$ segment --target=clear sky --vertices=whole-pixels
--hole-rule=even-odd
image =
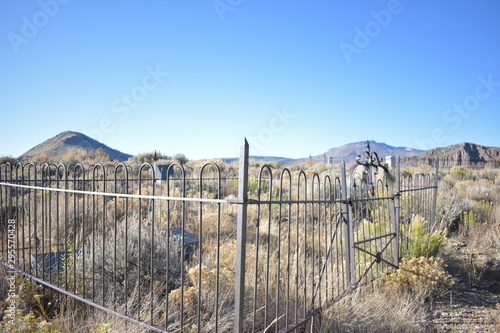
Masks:
[[[426,149],[446,146],[466,141],[489,146],[500,146],[500,1],[444,0],[359,1],[339,0],[228,0],[88,1],[68,0],[0,1],[0,155],[18,156],[34,146],[66,130],[81,132],[125,153],[134,154],[156,150],[168,155],[183,153],[190,159],[237,156],[242,137],[247,137],[253,154],[281,156],[296,158],[319,154],[343,144],[370,139],[392,145]]]

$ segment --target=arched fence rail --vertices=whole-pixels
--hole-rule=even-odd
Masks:
[[[265,164],[256,174],[249,174],[248,142],[242,142],[239,171],[231,172],[212,162],[206,163],[197,170],[186,170],[181,164],[171,164],[163,177],[158,177],[156,166],[145,164],[135,171],[123,164],[108,166],[10,164],[0,164],[0,262],[8,274],[19,273],[51,289],[129,321],[158,332],[291,332],[312,325],[311,318],[355,288],[375,280],[398,266],[408,244],[408,227],[417,216],[433,231],[437,188],[437,173],[430,175],[401,174],[399,164],[390,171],[369,147],[349,171],[342,163],[339,174],[317,173],[287,169],[277,170]]]

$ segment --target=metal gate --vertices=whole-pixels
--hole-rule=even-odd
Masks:
[[[348,261],[348,279],[353,287],[372,281],[389,270],[398,267],[399,256],[398,243],[399,216],[396,212],[398,197],[396,179],[390,172],[387,166],[382,165],[382,160],[376,152],[371,152],[369,142],[363,156],[357,155],[357,164],[350,169],[348,177],[349,181],[348,192],[349,209],[350,215],[348,225],[348,231],[350,247],[347,251]]]

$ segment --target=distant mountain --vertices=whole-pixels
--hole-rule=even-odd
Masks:
[[[438,148],[427,151],[417,156],[406,158],[402,160],[402,163],[406,165],[413,166],[420,164],[424,164],[435,165],[435,161],[439,161],[439,166],[445,168],[450,168],[456,166],[462,166],[474,168],[490,167],[493,168],[500,168],[500,147],[489,147],[471,143],[462,143],[442,148]]]
[[[330,162],[335,164],[345,160],[346,164],[352,164],[356,163],[356,156],[363,154],[367,147],[367,141],[362,141],[358,142],[350,143],[336,148],[332,148],[322,155],[312,156],[309,159],[316,162]],[[380,158],[384,158],[388,156],[398,156],[403,157],[414,156],[422,153],[425,151],[406,147],[397,147],[371,140],[369,140],[370,150],[373,154],[375,151]]]
[[[27,160],[41,154],[45,154],[49,156],[59,156],[64,154],[69,151],[76,149],[82,149],[86,151],[92,151],[101,148],[112,158],[123,162],[133,155],[126,154],[111,148],[81,133],[69,131],[65,131],[54,137],[40,144],[29,150],[18,158],[21,161]]]
[[[367,141],[361,141],[359,142],[351,143],[335,148],[329,150],[323,154],[319,155],[295,159],[291,158],[271,156],[249,156],[250,159],[262,161],[276,161],[283,165],[291,164],[310,161],[317,163],[331,163],[336,164],[341,163],[343,159],[348,164],[355,164],[357,155],[363,155],[367,147]],[[425,151],[416,149],[404,147],[396,147],[370,140],[369,143],[371,153],[376,152],[380,158],[384,158],[388,156],[398,156],[403,157],[414,156],[422,153]],[[239,159],[237,158],[222,158],[223,162],[230,163]]]
[[[274,161],[280,163],[281,165],[296,161],[296,159],[288,158],[284,157],[270,156],[258,156],[250,155],[249,158],[251,160],[261,161],[268,162]],[[239,156],[238,158],[221,158],[220,160],[224,161],[226,163],[231,163],[235,161],[239,160]]]

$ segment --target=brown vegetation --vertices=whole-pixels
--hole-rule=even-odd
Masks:
[[[313,330],[319,332],[433,332],[437,327],[433,321],[436,304],[445,304],[450,298],[450,288],[456,288],[453,284],[463,286],[454,276],[464,277],[468,288],[485,288],[498,295],[500,290],[500,171],[493,169],[470,170],[464,167],[457,167],[450,170],[441,171],[437,207],[437,229],[435,234],[424,234],[423,228],[414,227],[415,232],[421,232],[418,243],[407,253],[408,258],[402,261],[401,268],[378,281],[347,295],[314,319]],[[139,327],[107,314],[95,311],[39,286],[18,275],[17,284],[21,287],[17,299],[19,305],[17,318],[22,318],[22,326],[18,326],[20,332],[89,332],[142,331]],[[201,268],[195,266],[187,267],[187,283],[182,301],[179,296],[182,291],[172,287],[169,297],[174,306],[180,306],[180,302],[188,313],[196,313],[196,286],[202,285],[204,316],[211,318],[214,299],[210,286],[214,286],[215,274],[215,254],[207,246],[205,261]],[[225,240],[221,245],[221,276],[225,277],[220,285],[222,296],[220,302],[228,305],[221,315],[226,316],[226,320],[221,322],[220,332],[232,331],[231,294],[233,290],[235,245],[229,240],[235,238],[235,226],[231,223],[236,211],[223,211],[223,227],[220,231]],[[217,225],[217,210],[213,209],[205,213],[203,231],[206,238],[213,239]],[[182,154],[171,159],[166,156],[161,156],[165,164],[176,161],[187,163],[186,168],[198,173],[201,163],[187,161]],[[107,163],[111,160],[101,150],[90,156],[86,153],[86,163]],[[492,310],[484,320],[500,329],[498,310],[493,303]],[[135,170],[144,162],[151,163],[152,153],[129,159]],[[1,307],[4,311],[8,303],[6,283],[0,283]],[[84,156],[77,152],[64,154],[61,160],[67,163],[79,160]],[[259,216],[256,211],[249,210],[249,224],[254,223]],[[116,200],[118,215],[125,215],[123,202]],[[305,165],[320,172],[326,171],[327,165]],[[273,225],[267,232],[277,240],[279,230]],[[46,156],[37,157],[36,163],[56,162]],[[198,220],[187,220],[190,230],[197,229]],[[220,165],[225,171],[236,170],[236,165]],[[302,237],[297,230],[290,230],[294,240]],[[163,251],[167,245],[157,240],[158,252]],[[248,256],[256,255],[252,246],[247,246]],[[158,209],[158,220],[166,219],[159,216],[167,212]],[[214,196],[208,189],[203,195],[207,197]],[[144,203],[139,203],[127,209],[134,210]],[[255,182],[250,185],[250,191],[256,191]],[[214,327],[204,327],[202,331],[210,332]],[[164,285],[157,284],[158,290],[166,289]],[[415,226],[422,222],[415,216]],[[178,272],[179,267],[173,267],[171,272]],[[261,166],[256,161],[252,167],[257,168]],[[265,221],[259,228],[266,229]],[[291,170],[297,174],[298,166]],[[171,214],[177,214],[173,208]],[[177,219],[172,215],[172,222]],[[172,273],[174,279],[179,277]],[[116,204],[111,201],[107,205]],[[274,258],[278,261],[284,258]],[[147,296],[143,301],[148,302]]]

